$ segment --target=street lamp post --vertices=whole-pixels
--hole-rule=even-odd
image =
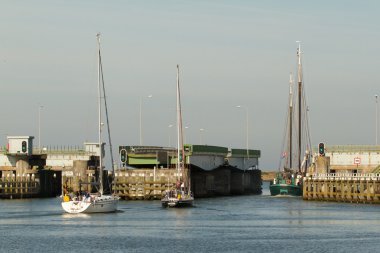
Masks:
[[[169,131],[168,132],[169,143],[169,147],[171,147],[171,129],[173,126],[171,123],[168,127]]]
[[[190,127],[186,126],[185,125],[184,137],[184,141],[185,143],[183,144],[187,144],[186,137],[186,130]]]
[[[375,114],[376,112],[375,119],[375,128],[376,126],[375,132],[376,136],[375,134],[375,142],[377,146],[378,144],[378,96],[376,93],[375,97],[376,109]]]
[[[142,103],[143,97],[140,97],[139,112],[139,141],[141,147],[143,142],[142,133]],[[152,95],[150,95],[145,98],[152,98]]]
[[[200,133],[200,145],[203,145],[202,136],[202,132],[205,130],[202,128],[199,129]]]
[[[43,108],[43,107],[41,104],[39,107],[39,120],[38,127],[39,135],[38,133],[39,139],[39,153],[41,153],[41,111]]]
[[[248,108],[244,106],[238,105],[235,107],[245,109],[246,115],[246,151],[247,159],[249,159],[249,125],[248,112]]]

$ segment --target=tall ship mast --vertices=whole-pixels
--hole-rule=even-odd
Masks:
[[[300,42],[297,41],[298,45],[297,50],[297,79],[296,100],[294,100],[293,87],[294,83],[292,74],[290,74],[289,83],[289,92],[288,115],[286,119],[286,125],[284,133],[284,140],[282,154],[280,160],[279,171],[274,179],[271,183],[270,188],[271,195],[285,195],[302,196],[302,179],[306,172],[309,165],[310,156],[309,152],[310,148],[310,134],[307,114],[308,108],[306,104],[305,93],[303,85],[303,74],[301,54],[302,54]],[[295,137],[295,143],[293,140]]]
[[[293,88],[294,82],[292,73],[290,73],[289,82],[289,114],[288,118],[289,126],[289,167],[290,169],[293,168],[293,162],[292,164],[293,158],[292,160],[293,156],[292,157],[293,151],[292,147],[293,143],[292,141],[293,133],[293,99]]]
[[[298,46],[297,52],[298,62],[298,89],[298,154],[297,152],[298,158],[297,156],[298,162],[298,172],[301,173],[301,160],[302,140],[302,95],[303,89],[302,84],[302,72],[301,53],[302,53],[301,49],[301,45],[299,41],[297,41],[299,45]]]

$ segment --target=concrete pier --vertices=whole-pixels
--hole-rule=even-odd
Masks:
[[[339,174],[331,173],[329,174],[316,174],[304,178],[303,189],[303,199],[306,200],[333,201],[339,202],[362,203],[380,203],[380,174],[369,173],[367,174],[352,173]]]

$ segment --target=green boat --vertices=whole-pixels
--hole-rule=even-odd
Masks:
[[[302,76],[301,52],[300,43],[297,49],[297,57],[298,61],[297,68],[297,88],[295,89],[292,74],[290,74],[289,89],[288,111],[285,125],[284,138],[282,146],[282,153],[279,165],[279,171],[276,176],[270,184],[270,192],[272,196],[281,195],[298,196],[302,196],[303,192],[303,179],[312,158],[310,153],[311,145],[308,118],[308,108],[305,99]],[[293,99],[293,90],[296,90],[295,96],[299,99]],[[303,160],[301,162],[301,154],[304,154]]]
[[[285,176],[283,173],[277,173],[276,178],[272,181],[270,183],[270,192],[272,196],[283,195],[298,196],[302,196],[303,189],[302,184],[302,176],[298,175],[294,177],[295,174],[290,174],[290,178],[285,172]]]

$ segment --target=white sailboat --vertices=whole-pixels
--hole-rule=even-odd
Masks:
[[[191,189],[190,177],[187,170],[185,170],[185,163],[183,159],[185,159],[184,147],[183,142],[183,134],[182,115],[180,95],[179,76],[179,65],[177,65],[177,182],[175,188],[170,190],[166,191],[165,196],[161,199],[162,207],[180,207],[193,206],[194,198],[192,194]]]
[[[98,124],[99,144],[99,191],[94,194],[87,194],[83,196],[79,196],[71,198],[67,195],[64,195],[62,203],[62,208],[68,213],[99,213],[116,212],[119,199],[118,196],[111,195],[107,195],[103,194],[103,156],[102,151],[103,147],[102,136],[102,114],[101,110],[102,106],[101,103],[102,93],[105,100],[105,92],[103,76],[102,68],[101,64],[100,43],[100,35],[98,32],[97,36],[98,50],[98,112],[99,120]],[[107,120],[108,134],[109,134],[108,114],[107,116]],[[107,107],[105,102],[106,114],[107,112]],[[103,84],[103,88],[102,90],[101,79]],[[109,140],[111,143],[110,134],[109,136]],[[111,150],[111,157],[112,155],[112,148]],[[113,160],[112,165],[113,167]]]

